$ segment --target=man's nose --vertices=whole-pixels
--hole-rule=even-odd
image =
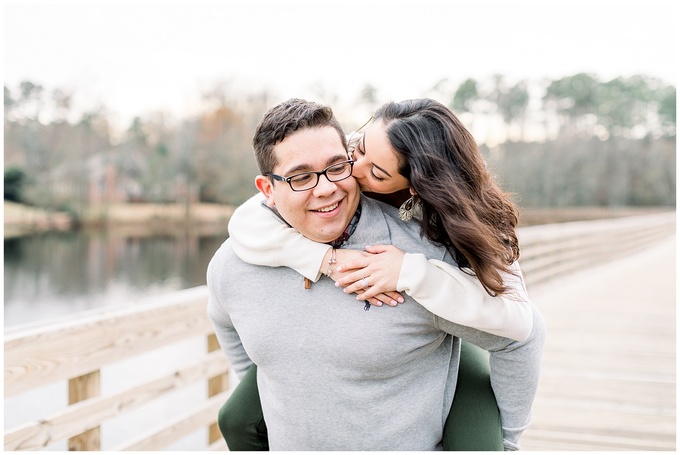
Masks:
[[[320,196],[327,195],[333,193],[337,188],[336,183],[330,181],[325,174],[319,176],[319,180],[317,186],[313,188],[315,195]]]

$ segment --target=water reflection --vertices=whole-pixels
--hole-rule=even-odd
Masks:
[[[108,230],[53,233],[4,240],[4,327],[50,318],[68,316],[74,312],[112,305],[130,304],[139,299],[172,291],[205,284],[205,272],[210,258],[227,236],[226,232],[208,234],[187,232],[159,235]]]

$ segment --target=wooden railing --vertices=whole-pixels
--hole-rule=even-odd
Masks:
[[[552,279],[566,272],[572,272],[582,268],[609,260],[645,248],[650,244],[675,232],[676,224],[676,211],[648,215],[601,220],[573,222],[532,226],[519,229],[518,234],[520,246],[520,263],[528,286]]]
[[[68,381],[69,405],[56,413],[5,431],[5,450],[38,450],[59,441],[68,440],[68,450],[101,450],[100,431],[102,423],[169,394],[192,383],[204,381],[206,388],[206,398],[184,414],[167,419],[159,428],[150,429],[111,450],[156,450],[165,449],[181,438],[201,428],[210,427],[205,445],[194,449],[226,449],[225,445],[215,425],[218,410],[229,395],[228,364],[216,341],[206,314],[207,288],[203,286],[174,293],[155,303],[74,317],[62,323],[40,324],[5,331],[5,398],[10,397],[59,381]],[[520,229],[519,236],[522,254],[520,260],[529,286],[577,269],[646,247],[651,243],[675,232],[675,212],[617,219],[537,226]],[[164,375],[112,394],[102,395],[100,385],[105,373],[101,369],[122,360],[165,347],[179,341],[198,337],[206,340],[204,352],[193,355],[193,363]]]
[[[60,440],[68,439],[68,450],[100,450],[100,426],[102,422],[130,411],[197,381],[206,381],[207,400],[159,428],[151,430],[112,450],[155,450],[164,448],[199,428],[210,426],[208,444],[215,443],[217,448],[226,447],[215,424],[217,412],[228,396],[228,363],[218,346],[206,313],[206,290],[204,286],[174,293],[157,303],[76,317],[61,323],[31,326],[5,332],[5,398],[35,389],[59,381],[68,380],[69,407],[56,413],[5,432],[4,450],[37,450]],[[100,396],[101,369],[107,365],[193,337],[206,339],[204,354],[197,353],[192,364],[109,396]]]

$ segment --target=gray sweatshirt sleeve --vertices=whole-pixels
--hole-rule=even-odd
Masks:
[[[489,334],[472,328],[459,325],[438,317],[436,319],[438,327],[447,332],[489,351],[490,355],[490,366],[491,384],[499,406],[505,450],[520,450],[519,439],[531,421],[531,410],[538,385],[545,338],[545,323],[538,309],[532,304],[533,318],[532,332],[525,341],[517,341]]]
[[[225,307],[219,299],[220,294],[216,288],[219,281],[216,269],[218,268],[212,260],[208,267],[207,278],[207,286],[209,291],[207,312],[214,329],[219,343],[223,351],[229,360],[236,373],[238,378],[241,379],[253,363],[247,354],[243,346],[239,335],[233,326],[232,321]]]

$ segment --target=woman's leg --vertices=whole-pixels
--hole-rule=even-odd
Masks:
[[[218,425],[230,451],[265,451],[269,450],[267,431],[262,412],[257,385],[257,368],[254,364],[248,371],[227,401],[220,410],[218,416]]]
[[[499,412],[494,394],[490,382],[488,353],[480,348],[467,342],[463,341],[461,347],[461,353],[458,379],[453,403],[444,427],[443,444],[444,450],[453,451],[503,451],[502,432]]]

